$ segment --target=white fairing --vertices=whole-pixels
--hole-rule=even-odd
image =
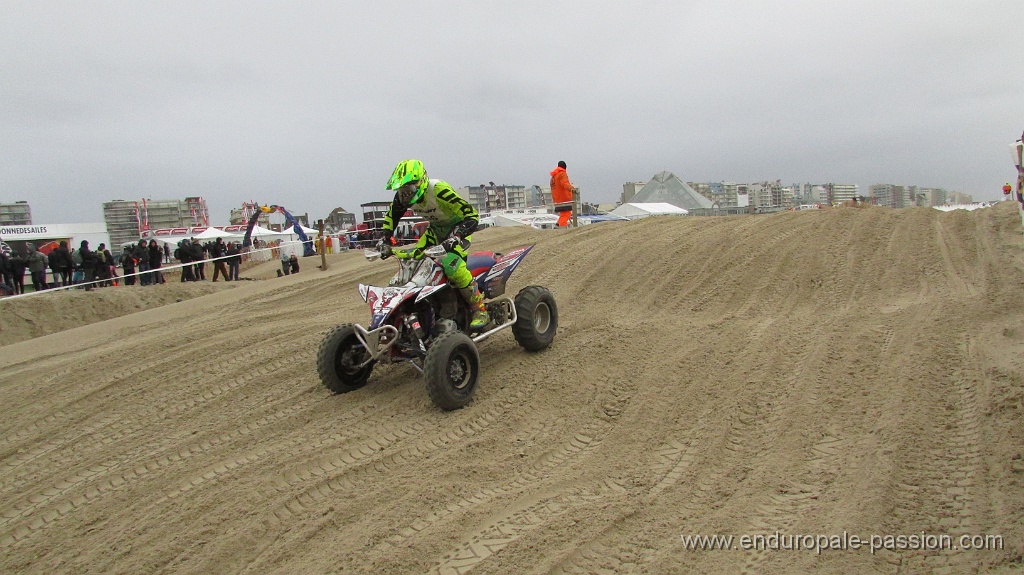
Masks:
[[[418,260],[403,260],[397,273],[389,282],[389,286],[416,286],[418,287],[440,285],[445,283],[445,277],[442,269],[431,258],[425,258]]]
[[[359,284],[360,294],[366,302],[370,304],[372,317],[371,329],[376,328],[399,307],[400,303],[417,294],[417,301],[447,286],[447,280],[441,267],[430,258],[401,260],[399,270],[386,287]]]

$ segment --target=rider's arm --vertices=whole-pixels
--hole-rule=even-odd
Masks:
[[[395,250],[392,254],[398,259],[419,259],[423,257],[423,249],[419,247],[414,247],[414,248],[402,250]]]
[[[463,238],[465,238],[472,234],[478,228],[478,220],[474,218],[467,218],[456,224],[451,232],[458,235]]]
[[[411,248],[403,250],[394,250],[393,255],[399,259],[419,259],[423,256],[423,252],[426,247],[428,247],[428,240],[433,236],[433,232],[424,232],[419,238],[415,245]]]
[[[388,211],[385,215],[384,221],[382,228],[386,237],[391,237],[398,224],[409,207],[401,202],[396,191],[395,196]]]

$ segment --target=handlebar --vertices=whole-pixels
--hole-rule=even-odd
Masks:
[[[436,245],[427,248],[422,251],[422,256],[416,259],[422,259],[423,256],[434,258],[440,258],[445,256],[448,252],[441,245]],[[364,249],[364,256],[367,261],[373,261],[380,258],[381,254],[378,250],[372,249]]]

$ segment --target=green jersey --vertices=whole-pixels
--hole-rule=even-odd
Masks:
[[[478,214],[474,207],[458,195],[450,185],[443,181],[431,179],[423,196],[418,202],[410,206],[402,204],[396,195],[385,217],[383,228],[386,232],[393,232],[406,211],[411,208],[415,215],[422,217],[429,222],[430,227],[434,229],[437,236],[443,238],[458,224],[465,222],[464,226],[471,234],[478,222]]]

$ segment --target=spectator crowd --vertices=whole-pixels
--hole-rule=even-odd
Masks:
[[[0,295],[16,295],[26,293],[26,275],[32,292],[81,284],[81,288],[90,291],[95,288],[117,285],[153,285],[167,283],[161,268],[166,263],[173,263],[172,256],[181,264],[181,281],[206,281],[206,260],[214,260],[212,281],[216,282],[221,277],[226,281],[238,280],[242,257],[241,245],[237,242],[227,243],[221,238],[204,243],[195,238],[180,240],[173,254],[167,244],[161,244],[155,239],[140,239],[137,244],[124,247],[119,257],[114,257],[105,244],[101,243],[93,250],[86,239],[76,248],[71,248],[66,241],[60,241],[57,247],[44,254],[31,243],[26,243],[23,251],[0,250]]]

